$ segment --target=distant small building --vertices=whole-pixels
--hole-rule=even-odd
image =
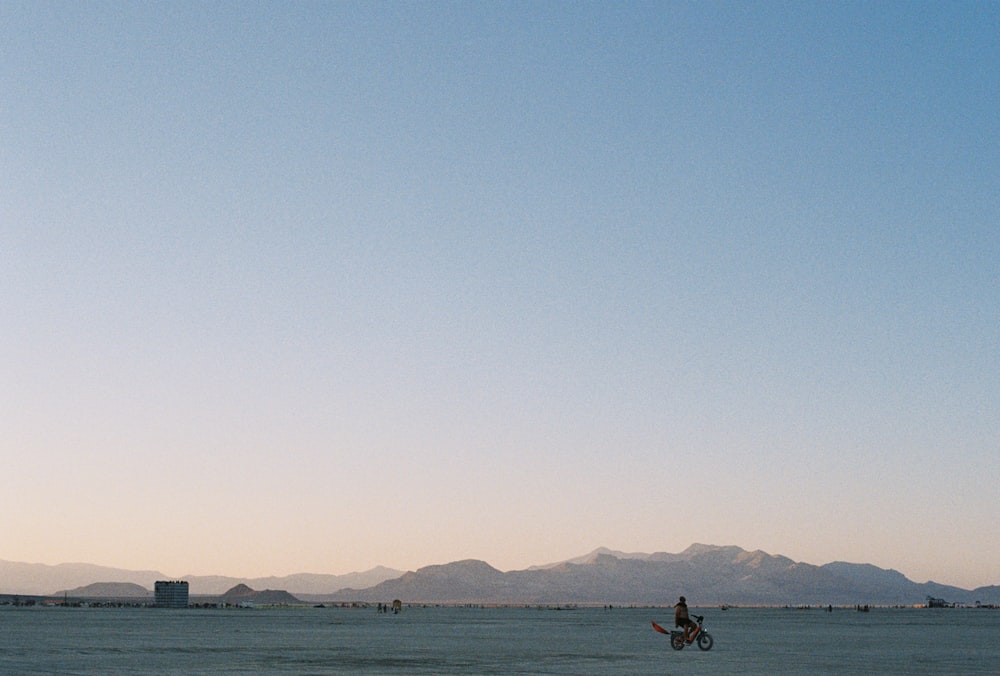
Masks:
[[[154,602],[156,607],[175,608],[184,608],[188,606],[189,594],[189,585],[187,581],[156,581],[154,589]]]

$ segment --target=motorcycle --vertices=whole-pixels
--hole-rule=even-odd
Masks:
[[[655,621],[651,623],[656,632],[670,635],[671,647],[675,650],[682,650],[686,645],[692,642],[696,643],[700,650],[706,651],[711,649],[714,644],[714,640],[710,634],[703,629],[703,625],[704,617],[696,615],[694,618],[696,627],[690,639],[685,641],[682,630],[668,630],[659,625]]]

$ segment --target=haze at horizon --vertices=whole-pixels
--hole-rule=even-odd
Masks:
[[[936,5],[624,3],[171,5],[10,3],[0,9],[0,426],[2,559],[51,563],[79,561],[168,572],[257,576],[420,566],[477,557],[505,571],[570,558],[603,546],[624,551],[681,551],[693,542],[743,546],[812,563],[855,560],[966,588],[1000,583],[1000,510],[995,495],[1000,469],[1000,121],[1000,10],[993,4]]]

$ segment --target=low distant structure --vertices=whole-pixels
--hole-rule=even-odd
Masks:
[[[154,588],[154,603],[156,607],[175,608],[184,608],[188,606],[189,596],[189,585],[187,581],[156,581]]]

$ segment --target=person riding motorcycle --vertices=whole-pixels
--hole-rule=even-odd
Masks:
[[[675,614],[675,626],[679,627],[683,627],[683,638],[689,645],[693,640],[698,631],[697,626],[689,617],[685,596],[679,596],[679,602],[674,606]]]

